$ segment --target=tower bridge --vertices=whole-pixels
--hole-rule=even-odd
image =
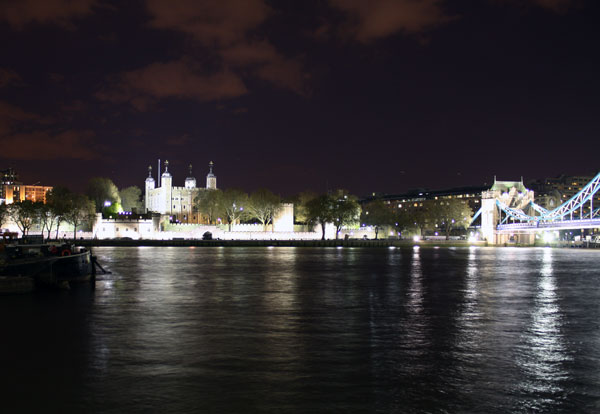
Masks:
[[[524,187],[523,182],[495,181],[491,189],[482,193],[482,201],[481,208],[476,214],[474,219],[481,214],[481,230],[482,236],[489,244],[503,244],[510,241],[522,244],[533,244],[535,240],[535,233],[542,231],[600,228],[600,206],[594,206],[594,199],[600,188],[600,172],[576,194],[553,210],[549,210],[535,203],[534,198],[534,192]]]

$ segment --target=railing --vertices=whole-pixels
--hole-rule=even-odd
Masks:
[[[574,220],[552,221],[544,222],[540,221],[535,223],[522,223],[502,224],[497,226],[497,230],[531,230],[555,228],[567,228],[600,227],[600,218],[595,219],[578,219]]]

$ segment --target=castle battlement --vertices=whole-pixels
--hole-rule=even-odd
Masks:
[[[168,170],[169,162],[165,160],[164,167],[164,171],[161,175],[159,170],[155,181],[152,175],[152,166],[149,167],[149,176],[146,180],[145,184],[145,204],[146,212],[151,212],[170,215],[178,215],[189,219],[189,215],[192,214],[194,200],[200,192],[209,189],[216,189],[216,176],[213,172],[214,164],[211,160],[209,164],[209,172],[207,175],[207,184],[206,188],[200,188],[196,187],[196,180],[192,172],[192,164],[189,165],[189,175],[185,180],[185,186],[172,186],[173,178]]]

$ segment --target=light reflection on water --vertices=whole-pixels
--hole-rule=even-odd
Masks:
[[[3,365],[6,378],[13,378],[6,393],[26,401],[19,385],[27,378],[29,389],[43,388],[43,400],[50,410],[80,411],[93,406],[96,411],[227,412],[553,412],[598,412],[600,397],[600,362],[597,351],[600,344],[600,277],[596,265],[600,252],[550,249],[430,248],[416,246],[410,249],[308,248],[97,248],[98,260],[114,274],[100,276],[95,291],[83,288],[58,294],[2,298],[0,311],[16,316],[8,322]],[[45,343],[31,352],[31,343]]]
[[[563,389],[562,383],[568,378],[568,373],[564,366],[564,362],[571,359],[564,344],[564,340],[561,328],[562,323],[561,318],[562,313],[558,301],[553,270],[553,249],[545,248],[538,259],[541,263],[540,275],[537,279],[537,287],[530,321],[517,361],[524,374],[519,386],[525,394],[530,394],[540,397],[529,401],[525,401],[525,405],[528,409],[553,410],[559,405],[561,401],[553,401],[551,395],[564,395],[567,390]]]

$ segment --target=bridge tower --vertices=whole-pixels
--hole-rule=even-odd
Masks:
[[[492,190],[482,192],[481,207],[481,229],[482,239],[486,241],[490,244],[496,244],[495,235],[495,229],[499,222],[498,211],[496,204],[496,196]]]
[[[522,244],[534,244],[533,234],[499,234],[496,230],[501,218],[499,209],[496,202],[499,201],[506,206],[518,209],[526,209],[530,202],[534,201],[534,192],[525,187],[522,181],[497,181],[494,177],[494,184],[489,190],[482,192],[481,217],[481,228],[482,238],[490,244],[502,244],[511,241]]]

